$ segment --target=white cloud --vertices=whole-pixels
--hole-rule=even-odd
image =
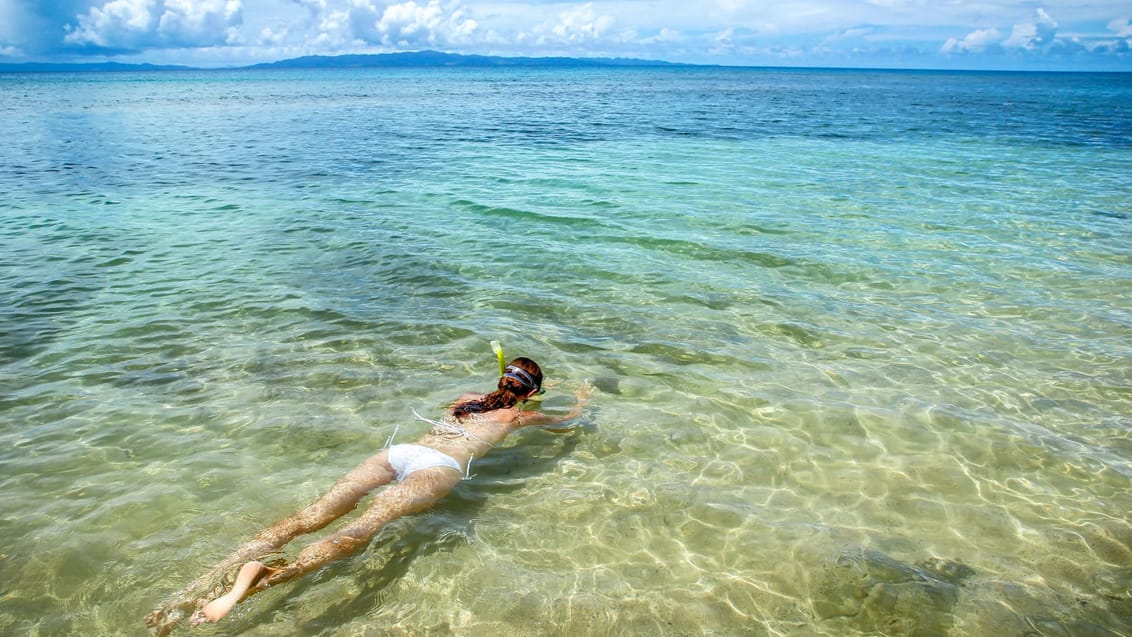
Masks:
[[[317,48],[333,51],[350,46],[353,41],[351,24],[365,25],[365,21],[361,19],[352,19],[350,11],[346,10],[326,12],[312,9],[311,20],[317,22],[317,26],[313,32],[303,32],[299,34],[300,38],[307,37],[309,44]],[[378,18],[374,14],[371,24]]]
[[[419,5],[412,0],[386,7],[380,19],[375,25],[376,32],[380,34],[380,43],[387,46],[395,46],[399,48],[459,44],[467,41],[477,28],[476,21],[465,17],[464,13],[454,5],[448,8],[443,8],[437,0],[432,0],[426,5]]]
[[[1107,28],[1119,37],[1132,37],[1132,18],[1123,17],[1112,20],[1107,24]]]
[[[1070,0],[1043,0],[1041,9],[1028,8],[1019,14],[1020,3],[913,0],[817,0],[786,0],[776,3],[752,0],[473,0],[0,0],[0,58],[74,59],[91,55],[141,61],[218,65],[249,63],[312,54],[360,53],[431,48],[455,52],[509,55],[635,56],[694,62],[738,64],[798,63],[884,65],[885,60],[972,66],[989,59],[997,69],[1004,64],[1027,65],[1044,59],[1080,59],[1083,52],[1107,56],[1108,68],[1132,69],[1132,29],[1126,0],[1092,0],[1086,5]]]
[[[941,50],[944,54],[959,53],[981,53],[998,44],[1003,36],[997,29],[993,28],[977,30],[960,39],[951,38],[946,41]]]
[[[338,52],[346,50],[366,50],[376,47],[387,49],[410,49],[455,47],[470,42],[478,30],[478,22],[469,17],[457,3],[443,4],[438,0],[418,3],[414,0],[397,3],[388,3],[377,0],[293,0],[295,5],[302,7],[306,13],[306,29],[286,29],[286,38],[282,26],[272,28],[271,33],[277,45],[287,39],[292,46],[320,49],[324,52]]]
[[[714,35],[712,42],[715,47],[722,49],[729,49],[734,47],[734,28],[727,28]]]
[[[615,19],[607,15],[599,15],[595,13],[592,2],[562,11],[559,15],[557,22],[540,28],[542,42],[550,41],[563,44],[577,44],[596,41],[602,38],[603,34],[611,28]]]
[[[1013,26],[1009,36],[1004,38],[999,30],[993,27],[973,31],[961,39],[951,38],[946,41],[940,51],[945,54],[973,53],[977,54],[997,50],[1019,50],[1029,52],[1049,50],[1057,40],[1058,23],[1043,9],[1038,8],[1029,22],[1018,23]],[[1070,39],[1063,39],[1060,45],[1062,49],[1079,48],[1079,44]]]
[[[684,34],[677,30],[665,27],[655,34],[641,39],[642,44],[667,43],[678,43],[685,40]]]
[[[92,46],[107,49],[140,50],[157,47],[190,47],[233,43],[242,20],[240,0],[111,0],[100,6],[91,7],[87,13],[77,16],[77,25],[67,24],[63,41],[68,44]]]
[[[277,46],[286,40],[288,34],[288,29],[282,28],[279,32],[270,27],[264,27],[260,32],[257,43],[266,46]]]
[[[857,40],[865,38],[874,32],[874,28],[856,27],[840,31],[829,35],[822,41],[820,46],[828,46],[850,40]]]
[[[1032,22],[1014,25],[1011,36],[1002,44],[1007,47],[1031,51],[1045,48],[1051,45],[1055,38],[1059,24],[1049,16],[1044,9],[1038,8]]]

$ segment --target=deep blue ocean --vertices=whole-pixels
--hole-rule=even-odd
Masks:
[[[491,389],[497,372],[489,341],[539,361],[551,380],[540,410],[562,412],[583,379],[599,388],[573,435],[524,430],[475,465],[475,474],[430,512],[395,522],[358,555],[255,597],[200,635],[448,636],[1132,636],[1132,75],[682,68],[233,71],[0,75],[0,635],[144,635],[143,617],[261,528],[303,506],[394,435],[407,442],[428,429],[411,412],[437,416],[462,391]]]

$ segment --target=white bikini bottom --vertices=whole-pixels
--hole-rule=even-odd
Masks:
[[[465,471],[454,458],[444,453],[431,448],[415,444],[397,444],[388,448],[387,455],[387,460],[394,470],[398,481],[402,481],[414,472],[435,467],[449,467],[463,474]]]

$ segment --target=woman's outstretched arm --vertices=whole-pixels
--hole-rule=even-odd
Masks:
[[[571,428],[556,429],[555,426],[577,418],[593,393],[593,387],[587,379],[575,392],[576,404],[563,416],[552,416],[535,411],[520,411],[520,419],[523,426],[541,426],[551,431],[558,432],[567,431]]]

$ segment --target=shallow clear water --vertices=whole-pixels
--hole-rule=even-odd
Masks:
[[[0,633],[38,635],[145,634],[141,617],[260,528],[300,507],[397,432],[403,442],[423,432],[411,410],[437,415],[458,392],[491,388],[495,366],[488,340],[537,359],[557,381],[542,408],[564,410],[577,383],[588,377],[600,388],[577,435],[524,432],[475,465],[475,474],[431,512],[393,524],[364,553],[252,599],[204,635],[1132,635],[1132,78],[1126,75],[1007,75],[699,69],[554,70],[173,73],[0,76]]]

